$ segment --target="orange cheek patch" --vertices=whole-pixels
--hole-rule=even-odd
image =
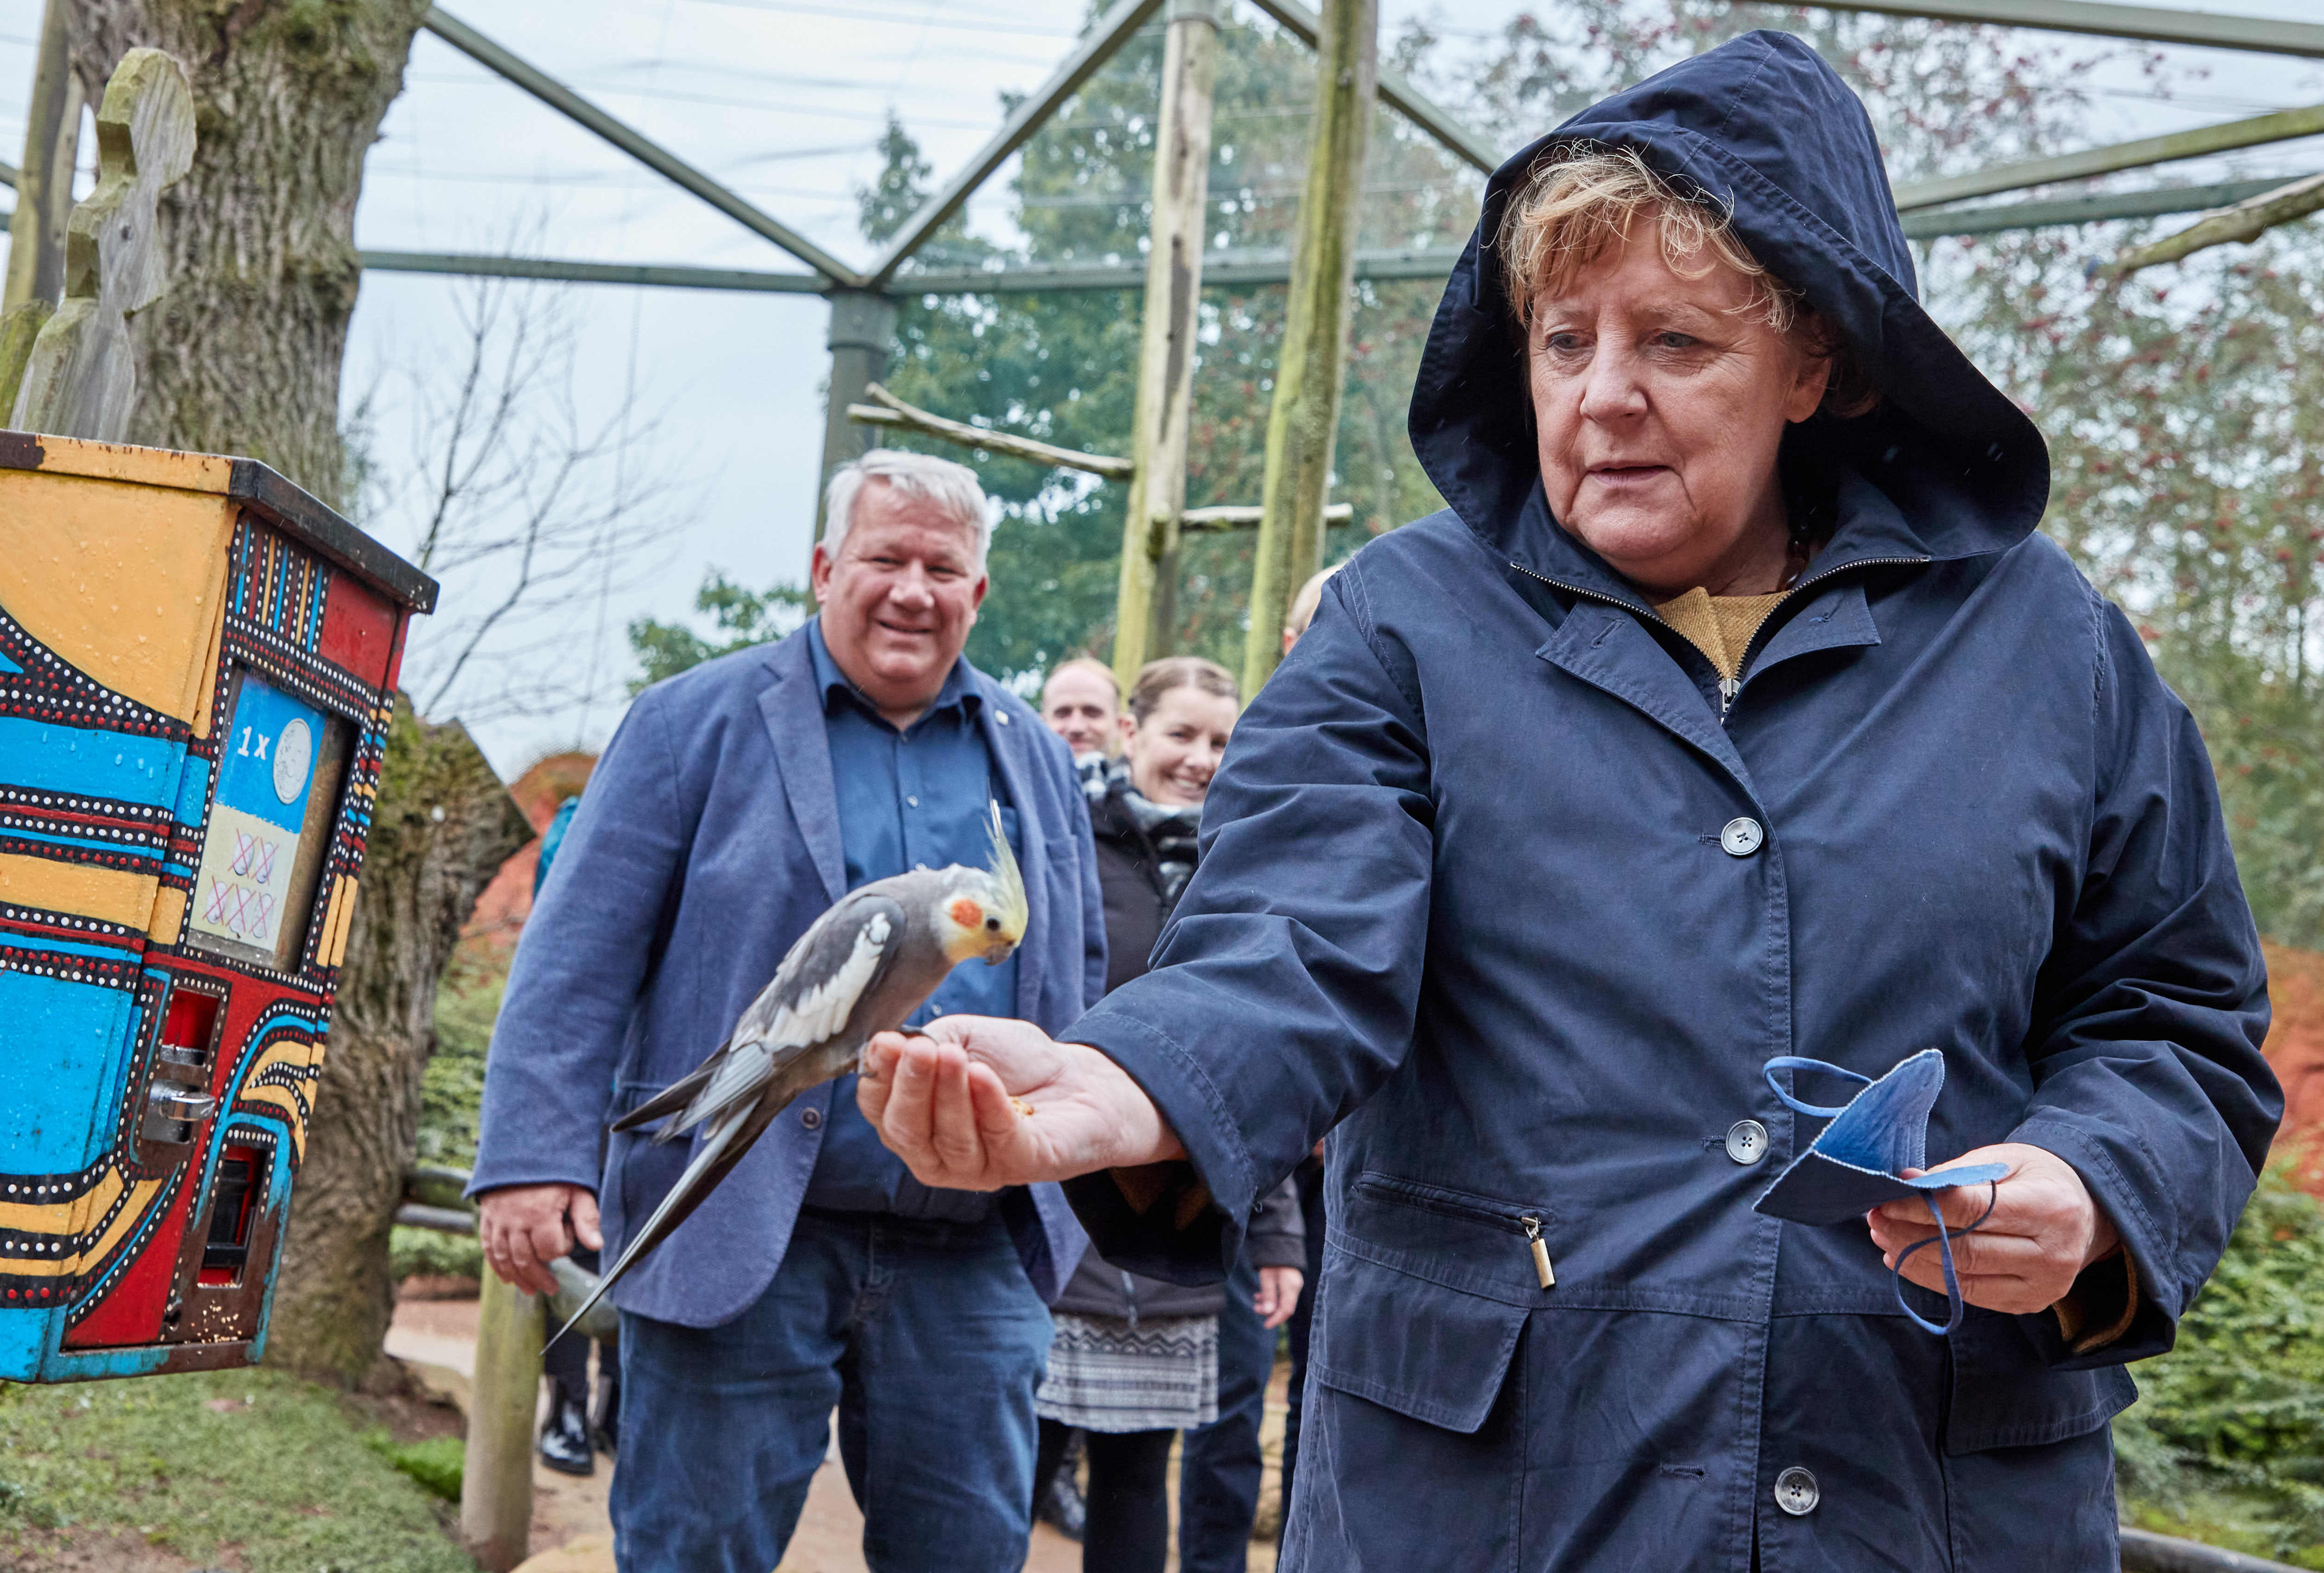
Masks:
[[[955,924],[964,929],[973,929],[982,926],[984,915],[976,901],[967,897],[956,897],[948,908],[948,915]]]

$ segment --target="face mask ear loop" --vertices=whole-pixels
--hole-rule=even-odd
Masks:
[[[1966,1302],[1960,1290],[1956,1270],[1950,1248],[1950,1235],[1932,1192],[1923,1191],[1923,1198],[1939,1231],[1935,1243],[1940,1246],[1943,1277],[1950,1309],[1948,1320],[1942,1326],[1925,1320],[1912,1309],[1902,1293],[1902,1268],[1907,1256],[1932,1242],[1923,1239],[1900,1252],[1892,1271],[1893,1289],[1901,1311],[1923,1330],[1941,1337],[1951,1334],[1965,1318]],[[1975,1221],[1960,1231],[1965,1235],[1981,1227],[1989,1218],[1997,1200],[1997,1182],[1988,1182],[1988,1205]]]
[[[1827,1062],[1797,1056],[1777,1056],[1766,1061],[1762,1074],[1777,1099],[1795,1112],[1830,1119],[1844,1112],[1844,1107],[1830,1107],[1812,1105],[1797,1099],[1775,1080],[1775,1072],[1784,1069],[1804,1070],[1831,1074],[1869,1086],[1874,1079]]]

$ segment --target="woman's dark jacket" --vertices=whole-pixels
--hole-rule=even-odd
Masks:
[[[1285,1573],[1462,1568],[1831,1573],[2099,1573],[2117,1567],[2107,1419],[2135,1398],[2125,1363],[2162,1351],[2222,1251],[2274,1134],[2282,1100],[2259,1052],[2267,1020],[2263,966],[2200,738],[2126,621],[2035,529],[2048,492],[2041,437],[1923,314],[1868,117],[1838,77],[1794,37],[1758,32],[1692,59],[1584,113],[1561,133],[1629,146],[1726,207],[1748,247],[1842,330],[1886,391],[1883,409],[1854,421],[1817,418],[1785,439],[1791,503],[1830,538],[1748,652],[1740,694],[1724,714],[1712,667],[1546,510],[1537,477],[1520,342],[1493,260],[1473,239],[1447,288],[1418,376],[1410,429],[1449,511],[1373,540],[1327,585],[1316,621],[1242,716],[1205,807],[1204,856],[1146,976],[1124,985],[1064,1034],[1120,1062],[1168,1117],[1213,1205],[1176,1228],[1191,1191],[1136,1214],[1103,1174],[1067,1187],[1106,1257],[1162,1277],[1217,1277],[1253,1206],[1330,1129],[1330,1216],[1302,1457],[1283,1548]],[[2134,1257],[2143,1298],[2125,1336],[2077,1354],[2052,1317],[1972,1311],[1949,1340],[1914,1327],[1863,1225],[1787,1225],[1752,1205],[1822,1124],[1788,1112],[1760,1075],[1771,1055],[1804,1054],[1875,1075],[1933,1045],[1948,1068],[1928,1136],[1932,1164],[1991,1142],[2040,1145],[2075,1166]],[[1489,182],[1480,234],[1489,236],[1545,140]],[[1556,1285],[1538,1283],[1524,1219],[1540,1227]]]
[[[1195,856],[1174,825],[1146,829],[1130,805],[1128,783],[1116,777],[1103,797],[1090,804],[1108,943],[1108,990],[1147,971],[1148,956],[1183,884],[1165,873],[1165,865]],[[1052,1310],[1129,1320],[1216,1314],[1223,1307],[1224,1291],[1217,1283],[1190,1285],[1145,1277],[1110,1265],[1093,1252],[1085,1255]],[[1255,1265],[1305,1268],[1305,1232],[1296,1189],[1287,1182],[1270,1191],[1261,1200],[1248,1231]]]

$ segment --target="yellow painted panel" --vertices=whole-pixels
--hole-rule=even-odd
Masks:
[[[16,854],[0,853],[0,901],[94,918],[144,930],[154,913],[159,880],[155,875],[103,869]]]
[[[37,439],[43,453],[38,470],[53,474],[85,476],[223,495],[230,483],[232,460],[226,457],[43,435]]]
[[[91,1265],[100,1260],[129,1232],[134,1229],[152,1204],[164,1182],[159,1178],[136,1182],[128,1203],[115,1216],[111,1225],[102,1236],[85,1246],[77,1264]]]
[[[161,888],[157,891],[152,917],[148,932],[151,942],[158,945],[176,944],[180,937],[188,899],[187,892],[170,888]]]
[[[102,1217],[122,1189],[123,1182],[117,1171],[109,1169],[86,1195],[77,1200],[56,1203],[36,1204],[0,1200],[0,1228],[52,1236],[78,1234],[88,1219]],[[0,1260],[0,1273],[13,1270],[18,1264]]]
[[[359,890],[359,879],[342,877],[334,900],[336,918],[335,926],[330,936],[327,964],[333,967],[341,966],[344,962]]]
[[[224,499],[198,492],[31,471],[0,470],[0,606],[52,651],[107,688],[189,723],[204,715],[210,694],[235,510]]]

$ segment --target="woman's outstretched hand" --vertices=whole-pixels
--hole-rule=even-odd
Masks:
[[[2079,1175],[2064,1160],[2039,1146],[2012,1143],[1977,1148],[1938,1167],[1999,1162],[2010,1164],[2010,1173],[1992,1185],[1966,1185],[1935,1194],[1948,1229],[1958,1231],[1975,1223],[1991,1198],[1993,1212],[1973,1234],[1954,1233],[1950,1245],[1961,1292],[1968,1303],[2013,1315],[2042,1311],[2064,1298],[2083,1268],[2115,1251],[2119,1237]],[[1937,1235],[1925,1203],[1916,1198],[1886,1203],[1867,1215],[1874,1242],[1893,1267],[1898,1252]],[[1905,1260],[1902,1276],[1929,1290],[1945,1292],[1939,1248],[1933,1245]]]
[[[1070,1178],[1104,1169],[1132,1167],[1184,1157],[1184,1150],[1154,1103],[1130,1076],[1105,1056],[1084,1045],[1057,1043],[1030,1023],[955,1015],[939,1018],[921,1036],[886,1032],[873,1036],[863,1053],[857,1093],[860,1110],[919,1182],[932,1187],[982,1191]]]

